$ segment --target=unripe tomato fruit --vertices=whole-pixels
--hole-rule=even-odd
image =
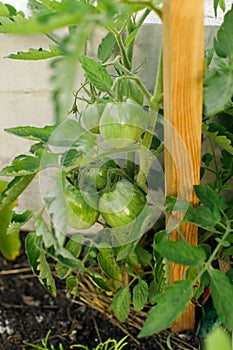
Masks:
[[[116,103],[107,103],[102,115],[100,119],[100,133],[104,141],[113,147],[118,149],[120,148],[124,148],[139,140],[143,132],[147,128],[149,121],[149,116],[147,112],[145,112],[141,106],[135,103],[131,102],[120,102]]]
[[[93,195],[86,192],[84,196],[81,191],[77,190],[75,187],[70,184],[67,184],[65,191],[66,206],[67,212],[67,224],[76,229],[85,229],[91,227],[97,221],[99,214],[97,207],[98,205],[96,197],[90,195]]]
[[[95,134],[99,134],[100,132],[99,127],[100,119],[106,104],[102,103],[98,104],[99,103],[95,103],[91,104],[88,104],[84,109],[82,113],[83,120],[85,125],[86,129]]]
[[[111,184],[111,183],[116,181],[117,177],[117,175],[115,171],[113,171],[117,169],[117,166],[113,159],[103,159],[98,163],[94,164],[87,169],[84,169],[84,172],[81,173],[80,180],[80,184],[82,189],[93,187],[97,189],[97,190],[101,190],[105,188],[106,186]]]
[[[116,185],[114,189],[108,192],[106,192],[100,196],[99,205],[99,211],[102,216],[107,224],[113,228],[118,227],[124,226],[130,224],[140,213],[146,205],[146,200],[145,196],[141,190],[136,186],[126,180],[120,180]]]

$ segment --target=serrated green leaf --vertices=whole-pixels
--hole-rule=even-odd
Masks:
[[[40,60],[61,56],[62,54],[61,50],[55,45],[51,45],[49,46],[50,50],[45,50],[41,48],[38,49],[30,48],[28,52],[24,52],[22,51],[18,52],[15,54],[11,54],[5,57],[12,59],[27,60]]]
[[[7,229],[7,234],[11,234],[18,230],[18,232],[21,226],[22,226],[30,220],[33,215],[33,212],[30,210],[26,210],[22,212],[16,208],[12,213],[11,221]]]
[[[47,125],[43,127],[44,128],[29,126],[21,126],[10,128],[3,129],[7,132],[17,136],[31,140],[39,141],[43,143],[47,143],[50,137],[55,130],[57,126],[55,125]]]
[[[141,279],[140,279],[137,285],[134,286],[133,291],[133,304],[136,311],[141,311],[144,307],[147,301],[149,294],[149,288],[147,282]]]
[[[0,174],[2,176],[25,176],[33,174],[35,174],[41,170],[41,158],[34,155],[28,155],[24,154],[26,155],[21,155],[16,157],[12,162],[12,164],[1,169]]]
[[[233,155],[232,136],[233,135],[226,130],[226,129],[221,126],[218,127],[218,125],[213,123],[211,123],[208,127],[204,126],[203,125],[203,130],[208,136],[208,137],[214,141],[222,148],[232,155]]]
[[[59,10],[60,6],[59,2],[58,2],[55,0],[29,0],[28,3],[28,8],[32,10],[34,12],[36,9],[40,14],[43,13],[47,13],[52,11],[50,10]]]
[[[87,272],[90,279],[97,287],[109,292],[113,290],[114,288],[114,287],[113,283],[104,276],[99,273],[96,271],[89,269],[87,269],[86,272]]]
[[[194,266],[206,260],[206,254],[203,248],[201,247],[196,246],[187,244],[185,241],[181,240],[176,242],[170,241],[166,241],[156,244],[154,244],[154,249],[159,252],[159,253],[170,261],[172,261],[178,264],[186,265],[190,266]]]
[[[227,207],[225,203],[224,198],[220,197],[220,195],[211,188],[207,186],[197,185],[195,187],[194,185],[195,191],[196,193],[201,202],[213,212],[217,211],[215,210],[220,210],[224,211]]]
[[[72,254],[72,256],[76,259],[78,258],[81,252],[82,246],[81,241],[83,236],[79,234],[74,234],[67,243],[65,247],[65,248],[68,252]],[[61,263],[61,259],[60,262],[57,263],[55,267],[57,272],[58,277],[62,279],[67,277],[72,271],[73,266],[68,266],[70,267],[65,266],[67,263],[64,265],[64,263]],[[81,264],[80,267],[84,268],[83,263],[81,267]]]
[[[50,179],[50,187],[45,195],[44,199],[46,206],[47,212],[49,213],[53,226],[58,245],[62,246],[65,240],[66,234],[66,203],[64,194],[65,182],[65,175],[59,171],[53,175]]]
[[[152,263],[152,254],[148,252],[148,250],[143,248],[141,245],[137,245],[136,249],[135,250],[140,264],[145,267],[148,266],[150,266]]]
[[[40,271],[39,274],[39,279],[43,286],[54,296],[56,296],[56,287],[54,279],[51,272],[50,267],[43,252],[40,252],[40,254],[38,258],[38,270]]]
[[[117,253],[116,260],[119,261],[127,258],[134,250],[139,241],[139,240],[132,242],[125,245],[120,246],[116,248]]]
[[[33,175],[29,175],[21,177],[15,177],[12,181],[8,183],[8,185],[4,191],[0,194],[0,211],[5,207],[7,206],[17,199],[18,197],[31,182],[35,176],[35,174],[31,174]]]
[[[26,18],[23,17],[22,14],[18,13],[10,18],[4,17],[0,17],[0,32],[5,33],[34,34],[39,33],[50,32],[56,29],[66,27],[70,25],[86,23],[88,22],[87,15],[89,18],[89,20],[94,19],[90,15],[96,15],[97,11],[95,7],[90,5],[86,2],[73,2],[73,4],[69,4],[66,0],[66,2],[62,1],[61,3],[57,2],[56,11],[52,11],[45,13],[38,14],[37,16]],[[71,11],[70,6],[73,6]]]
[[[57,126],[54,131],[50,136],[47,142],[48,144],[61,147],[77,147],[79,152],[88,153],[93,147],[97,138],[94,135],[89,133],[81,126],[79,122],[71,119],[66,119],[65,121]]]
[[[82,68],[84,69],[86,78],[87,78],[89,82],[93,84],[99,91],[104,92],[110,92],[113,84],[113,81],[110,75],[104,67],[98,62],[97,62],[93,59],[86,56],[82,56],[81,59]]]
[[[224,107],[228,102],[231,98],[233,94],[233,70],[224,70],[219,68],[214,74],[205,79],[204,97],[204,101],[206,109],[207,115],[213,116],[218,112],[224,109]]]
[[[126,288],[121,288],[116,294],[113,299],[111,306],[111,307],[119,321],[122,322],[124,322],[128,317],[130,310],[130,303],[131,295],[128,289]]]
[[[7,259],[9,260],[13,260],[19,255],[20,251],[21,244],[19,234],[19,228],[16,228],[12,229],[9,233],[11,234],[7,234],[7,230],[10,224],[13,213],[13,209],[17,202],[13,202],[3,208],[0,212],[0,251],[3,256]],[[2,193],[7,187],[7,182],[4,181],[0,181],[0,193]]]
[[[187,222],[195,224],[200,227],[207,230],[213,230],[216,225],[221,222],[221,216],[219,212],[218,211],[212,212],[210,209],[203,206],[198,206],[194,208],[190,206],[184,217],[182,221],[183,223]]]
[[[78,284],[78,280],[76,276],[69,276],[66,280],[66,290],[70,291],[73,296],[74,294],[74,297],[77,297],[79,295]]]
[[[27,256],[33,272],[35,275],[39,276],[38,263],[38,259],[40,254],[40,250],[37,245],[38,238],[35,232],[31,232],[27,234],[25,241],[25,248]]]
[[[9,17],[10,14],[8,9],[6,5],[1,2],[0,3],[0,18],[1,16],[4,17]]]
[[[73,269],[83,271],[84,269],[84,265],[82,261],[78,259],[75,258],[73,254],[66,249],[64,248],[60,248],[56,250],[55,255],[54,255],[58,262],[69,269]]]
[[[210,276],[210,281],[211,293],[214,305],[217,312],[221,320],[230,332],[233,330],[233,312],[232,314],[233,306],[233,301],[232,297],[233,293],[233,286],[230,282],[227,276],[222,273],[221,271],[212,269],[208,271]]]
[[[28,257],[29,263],[30,263],[32,267],[33,273],[37,275],[42,285],[54,296],[56,296],[56,286],[49,265],[46,260],[44,252],[40,249],[38,248],[37,243],[38,238],[35,232],[27,234],[25,243],[26,253]]]
[[[116,40],[114,34],[110,32],[108,32],[106,36],[103,38],[101,43],[98,48],[98,51],[97,56],[103,63],[107,61],[111,56],[112,55],[116,44]]]
[[[36,216],[35,223],[35,227],[37,236],[42,238],[45,248],[46,249],[48,249],[53,246],[56,247],[57,247],[57,242],[53,232],[49,229],[47,224],[44,220],[43,215],[43,210],[39,212],[38,212]]]
[[[189,281],[185,280],[179,280],[181,281],[176,281],[172,287],[171,286],[167,287],[164,293],[158,294],[155,300],[157,304],[151,308],[148,314],[148,317],[143,327],[142,331],[138,334],[139,338],[153,335],[169,327],[179,316],[188,304],[192,296],[192,285]]]
[[[232,60],[233,56],[233,40],[232,36],[233,28],[233,6],[232,9],[225,14],[223,23],[219,29],[217,34],[217,38],[215,39],[214,44],[215,50],[218,56],[223,57],[227,57]]]
[[[101,268],[106,274],[106,275],[115,280],[120,281],[122,280],[122,273],[120,267],[116,261],[113,250],[112,248],[101,248],[97,257],[99,265]]]

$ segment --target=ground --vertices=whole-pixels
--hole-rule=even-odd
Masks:
[[[32,349],[32,347],[25,345],[25,341],[40,344],[42,339],[46,336],[47,332],[50,331],[50,346],[53,344],[56,350],[59,350],[59,342],[63,345],[64,350],[72,349],[72,345],[79,343],[87,346],[91,350],[97,346],[97,344],[109,338],[114,338],[119,340],[126,335],[114,319],[109,319],[97,311],[89,307],[82,301],[78,299],[73,300],[71,296],[65,292],[64,281],[57,281],[58,293],[56,298],[52,297],[40,284],[37,278],[33,276],[25,254],[23,248],[20,255],[14,262],[10,262],[0,257],[0,350],[21,350]],[[169,349],[166,344],[168,333],[159,335],[138,341],[137,336],[138,331],[131,326],[127,326],[126,329],[130,335],[127,340],[128,344],[124,349],[152,350]],[[192,336],[179,337],[177,336],[170,339],[173,350],[178,349],[200,349],[198,339],[192,335]]]

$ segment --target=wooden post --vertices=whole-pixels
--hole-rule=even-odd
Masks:
[[[164,0],[163,11],[163,58],[164,80],[164,106],[165,124],[164,129],[165,137],[165,177],[166,195],[172,195],[182,199],[188,199],[193,205],[198,204],[192,186],[199,183],[202,116],[203,75],[204,55],[204,0]],[[194,305],[190,303],[187,308],[180,317],[173,325],[173,331],[176,332],[189,329],[194,329],[195,325],[195,309]],[[180,228],[188,243],[196,245],[198,240],[197,235],[197,227],[190,224],[185,224]],[[186,266],[171,263],[171,284],[176,280],[183,279]],[[171,239],[176,241],[180,239],[180,235],[176,232],[171,233]],[[179,216],[174,217],[175,220],[179,220]]]

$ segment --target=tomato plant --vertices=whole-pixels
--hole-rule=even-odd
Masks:
[[[139,76],[139,68],[134,65],[134,45],[142,25],[152,11],[162,19],[162,2],[158,0],[138,1],[129,0],[107,1],[56,1],[30,0],[34,15],[28,18],[10,6],[0,3],[0,32],[23,34],[46,33],[52,43],[48,50],[34,49],[9,55],[11,59],[36,60],[50,58],[52,62],[53,99],[55,110],[55,124],[42,127],[22,126],[5,129],[9,133],[35,142],[27,152],[14,158],[11,164],[1,170],[0,175],[14,177],[0,195],[0,209],[2,213],[12,207],[15,200],[28,186],[36,175],[47,169],[55,169],[47,188],[42,188],[44,205],[35,212],[28,211],[7,213],[9,224],[7,229],[18,228],[33,216],[35,220],[35,232],[28,233],[26,239],[26,251],[33,271],[45,288],[52,294],[56,295],[56,284],[46,258],[53,258],[56,263],[56,276],[66,280],[66,287],[76,298],[80,287],[79,278],[87,278],[98,288],[104,291],[103,295],[110,300],[112,310],[120,321],[125,322],[130,314],[130,305],[137,312],[149,310],[147,319],[139,336],[149,336],[169,327],[191,300],[200,302],[203,291],[210,285],[214,307],[222,322],[229,331],[233,330],[232,278],[233,226],[232,196],[233,156],[232,140],[233,90],[233,52],[232,35],[233,9],[228,11],[214,41],[212,50],[206,51],[206,67],[204,83],[203,131],[210,144],[210,150],[203,155],[201,174],[205,184],[194,187],[201,204],[193,208],[188,202],[169,196],[163,203],[156,201],[157,193],[163,192],[162,185],[151,189],[148,180],[153,161],[158,160],[163,150],[163,99],[162,64],[160,59],[156,74],[154,90],[150,92]],[[192,223],[199,227],[199,246],[187,245],[180,227],[184,223]],[[169,286],[169,270],[170,262],[188,266],[184,279]],[[94,55],[88,52],[88,41],[95,30],[100,27],[104,33]],[[78,64],[83,73],[83,82],[74,93]],[[176,229],[181,239],[177,242],[169,241],[169,235]],[[178,223],[173,221],[175,211],[184,213],[182,221]],[[56,35],[56,30],[64,27],[68,29],[60,39]],[[154,223],[153,218],[157,209],[165,215]],[[214,1],[214,8],[223,7],[224,1]],[[48,214],[49,224],[42,218],[45,208]],[[72,236],[68,225],[79,232]],[[172,223],[172,228],[166,229],[166,220]],[[221,267],[224,263],[228,267],[225,275]],[[205,179],[210,172],[214,180]],[[91,227],[87,237],[85,230]],[[73,92],[75,96],[70,109]]]

